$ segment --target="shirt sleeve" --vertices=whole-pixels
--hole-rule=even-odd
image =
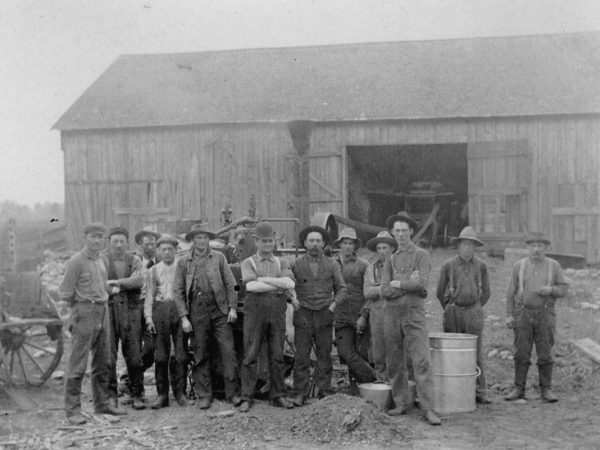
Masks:
[[[293,281],[295,282],[295,278],[290,266],[290,263],[286,259],[280,258],[281,267],[279,275],[279,277],[288,277]]]
[[[447,262],[442,265],[436,291],[436,295],[439,301],[443,308],[445,308],[445,295],[446,291],[449,281],[449,267],[452,262]]]
[[[144,281],[142,273],[142,262],[138,256],[134,255],[132,262],[132,271],[130,276],[126,278],[118,279],[119,286],[124,289],[141,289]]]
[[[176,305],[178,311],[179,317],[183,317],[188,315],[187,301],[186,296],[186,277],[187,275],[186,260],[187,259],[183,258],[177,262],[177,266],[175,272],[173,287],[173,298]]]
[[[251,256],[242,261],[241,266],[242,281],[244,285],[251,281],[255,281],[258,277],[258,276],[250,260]]]
[[[369,264],[365,272],[363,287],[363,293],[368,303],[369,302],[378,298],[380,294],[380,286],[375,282],[374,271],[374,264]]]
[[[79,276],[80,272],[80,265],[76,255],[68,261],[64,277],[59,287],[58,292],[60,299],[67,302],[72,303],[75,299],[75,292],[77,280]]]
[[[391,287],[390,283],[393,279],[393,277],[391,261],[394,256],[393,253],[385,262],[382,270],[381,287],[381,295],[385,298],[396,298],[402,295],[402,291],[399,289]]]
[[[236,289],[236,286],[239,291],[239,285],[238,287],[234,276],[223,254],[217,253],[220,255],[219,262],[221,273],[226,290],[228,299],[229,308],[237,308],[238,297]]]
[[[518,284],[519,269],[520,265],[520,260],[513,266],[512,274],[510,278],[506,296],[507,310],[507,316],[513,316],[514,312],[515,302],[515,298],[517,294]]]
[[[482,289],[480,301],[482,306],[483,306],[487,303],[491,296],[491,291],[490,287],[489,274],[487,266],[485,263],[481,263],[481,291]]]
[[[567,293],[568,289],[568,285],[565,280],[562,269],[559,263],[553,260],[549,261],[554,265],[553,271],[553,275],[552,290],[551,295],[556,298],[564,297]]]
[[[402,280],[401,289],[406,292],[422,292],[427,289],[430,271],[431,271],[431,265],[428,252],[422,249],[416,249],[415,265],[414,270],[420,272],[416,280]]]
[[[154,298],[156,290],[155,281],[155,266],[146,271],[145,277],[146,293],[144,301],[144,316],[148,319],[152,319],[152,313]]]
[[[339,306],[345,302],[347,297],[347,288],[344,280],[342,274],[340,266],[336,261],[331,260],[333,270],[334,286],[334,302]]]

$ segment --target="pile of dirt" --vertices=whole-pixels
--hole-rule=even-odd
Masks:
[[[73,254],[72,252],[56,253],[46,249],[43,254],[43,260],[39,269],[40,278],[43,289],[47,292],[56,291],[64,276],[66,268],[66,263]]]
[[[382,413],[372,404],[361,398],[339,393],[320,400],[302,409],[302,413],[297,419],[290,429],[292,436],[306,442],[325,443],[335,445],[346,443],[358,444],[397,445],[402,441],[408,441],[410,433],[407,428],[401,427],[398,421]]]

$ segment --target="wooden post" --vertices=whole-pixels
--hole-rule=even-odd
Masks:
[[[8,223],[8,238],[9,260],[9,271],[15,273],[17,272],[17,261],[16,238],[16,232],[15,234],[16,226],[16,218],[9,218]]]
[[[309,186],[310,169],[308,155],[310,152],[310,141],[314,123],[310,121],[300,120],[298,121],[292,121],[288,123],[288,127],[292,141],[292,145],[300,157],[299,164],[299,171],[296,190],[298,195],[298,199],[294,208],[299,212],[299,224],[295,227],[296,234],[310,223],[310,209]]]

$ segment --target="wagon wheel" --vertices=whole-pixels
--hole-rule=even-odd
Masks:
[[[63,351],[63,341],[62,324],[59,319],[12,319],[10,322],[0,322],[0,382],[7,384],[23,384],[27,386],[40,386],[50,377],[60,362]]]

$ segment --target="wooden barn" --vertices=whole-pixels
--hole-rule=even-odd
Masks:
[[[552,238],[554,252],[585,254],[589,263],[600,263],[600,32],[567,34],[428,41],[398,42],[149,55],[120,56],[54,125],[60,131],[65,167],[66,217],[76,246],[84,223],[92,220],[127,226],[132,231],[157,220],[203,219],[218,227],[221,208],[228,203],[237,217],[246,214],[252,194],[259,217],[297,217],[306,225],[315,211],[327,211],[375,225],[383,225],[385,216],[406,207],[406,194],[416,187],[451,195],[452,212],[470,223],[491,247],[520,243],[528,230],[542,230]],[[280,233],[293,242],[298,225],[279,223]]]

